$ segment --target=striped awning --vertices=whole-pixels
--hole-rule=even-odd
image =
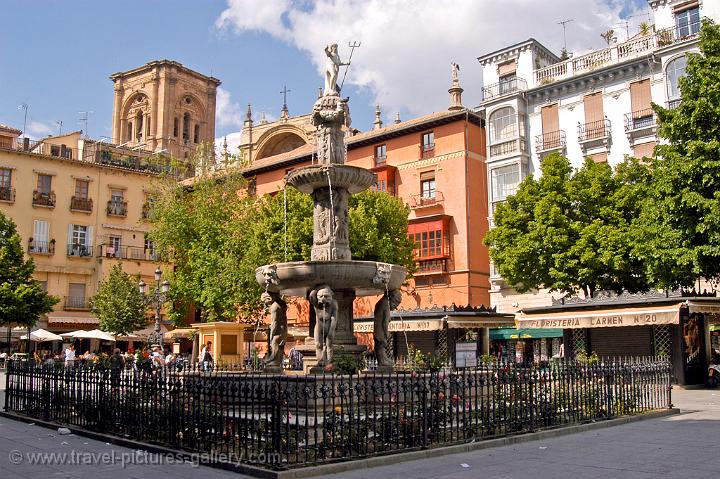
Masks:
[[[80,317],[60,316],[56,316],[48,315],[48,324],[84,324],[95,325],[99,324],[98,318],[94,317]]]
[[[711,302],[695,301],[688,301],[688,308],[690,313],[720,313],[720,304],[716,301]]]
[[[543,312],[545,313],[530,314],[522,312],[518,313],[516,320],[518,329],[530,329],[551,328],[574,329],[609,327],[646,326],[679,323],[679,310],[683,303],[671,304],[673,305],[639,307],[635,308],[623,308],[596,310],[572,311],[566,311],[554,313]]]

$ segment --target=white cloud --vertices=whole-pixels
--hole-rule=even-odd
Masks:
[[[224,127],[242,127],[243,120],[242,111],[240,104],[232,100],[230,92],[222,88],[217,88],[216,107],[216,121],[219,126]]]
[[[604,44],[599,34],[611,28],[619,32],[620,12],[626,3],[620,0],[555,0],[548,2],[529,0],[323,0],[311,2],[304,0],[228,0],[227,7],[216,21],[216,27],[240,33],[251,31],[267,33],[309,54],[321,74],[325,65],[324,45],[335,42],[339,44],[342,59],[346,61],[349,54],[348,41],[360,41],[363,45],[356,51],[346,83],[369,90],[375,101],[381,104],[389,120],[400,109],[414,115],[446,109],[449,103],[450,64],[453,60],[461,65],[461,81],[465,90],[464,105],[475,106],[480,100],[481,69],[475,58],[497,49],[534,37],[557,53],[562,46],[562,29],[557,22],[563,19],[574,19],[567,26],[568,50],[583,50]]]
[[[30,121],[27,126],[28,137],[29,136],[37,138],[44,137],[53,134],[57,133],[57,128],[45,123],[38,121]]]

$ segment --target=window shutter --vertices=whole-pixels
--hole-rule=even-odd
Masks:
[[[435,177],[435,172],[433,171],[428,171],[426,172],[421,172],[420,175],[420,180],[427,180],[434,179]]]
[[[697,0],[692,0],[673,7],[673,14],[675,14],[694,8],[699,7],[699,1]]]
[[[603,100],[602,91],[584,96],[585,123],[590,123],[603,120],[604,119]]]
[[[73,231],[74,225],[72,224],[68,224],[67,243],[65,244],[70,245],[74,244],[73,243]]]
[[[555,132],[559,130],[559,121],[558,104],[556,103],[551,105],[545,106],[541,108],[542,132],[545,133]]]
[[[498,73],[499,77],[507,76],[516,73],[516,60],[511,60],[513,61],[506,62],[498,65]]]
[[[93,234],[94,230],[93,226],[88,226],[87,231],[87,247],[92,249],[93,245]]]
[[[638,112],[651,109],[651,98],[650,79],[645,79],[640,81],[630,83],[631,103],[632,112]]]

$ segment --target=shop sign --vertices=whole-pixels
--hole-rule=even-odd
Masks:
[[[431,331],[443,329],[443,322],[439,319],[429,319],[427,320],[392,320],[389,324],[389,332],[418,331]],[[361,322],[354,322],[353,331],[357,333],[370,333],[374,332],[374,322],[370,321],[365,321]]]
[[[647,326],[669,324],[678,324],[679,320],[678,314],[679,310],[677,306],[672,308],[635,311],[622,310],[605,311],[589,314],[576,313],[572,315],[568,314],[539,316],[534,318],[530,315],[521,314],[518,320],[518,329],[558,328],[571,329],[610,327]]]

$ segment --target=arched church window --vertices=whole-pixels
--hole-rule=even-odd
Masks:
[[[178,137],[179,129],[179,121],[178,117],[174,117],[173,128],[173,137]]]
[[[200,139],[200,125],[198,124],[197,123],[194,127],[194,143],[199,143]]]
[[[143,136],[143,114],[140,110],[136,115],[136,119],[135,123],[136,127],[136,137],[137,141],[141,141]]]
[[[186,112],[183,116],[183,141],[188,142],[190,138],[190,113]]]

